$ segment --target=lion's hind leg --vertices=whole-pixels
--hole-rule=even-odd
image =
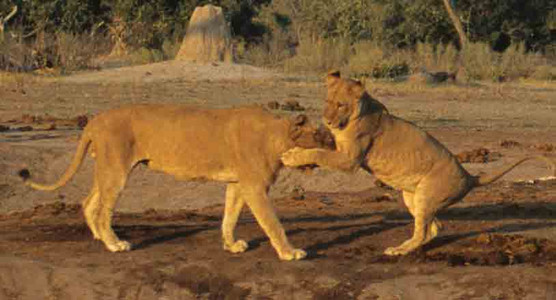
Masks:
[[[426,243],[435,238],[438,234],[442,228],[442,225],[440,221],[435,217],[430,225],[427,229],[425,241],[424,243]],[[405,204],[409,211],[412,216],[415,216],[416,212],[416,207],[417,203],[414,203],[414,193],[403,191],[403,199]]]
[[[99,160],[97,162],[97,167],[95,176],[98,183],[99,195],[99,200],[98,215],[95,221],[95,225],[101,240],[102,240],[109,251],[114,252],[127,251],[131,250],[131,244],[126,241],[120,240],[114,232],[112,228],[112,220],[113,210],[118,197],[126,182],[128,170],[126,170],[123,166],[119,166],[113,163],[110,165],[104,164]]]
[[[227,185],[225,204],[225,210],[222,225],[223,249],[235,253],[240,253],[248,249],[248,244],[243,240],[236,240],[234,236],[234,231],[242,208],[245,202],[244,201],[240,194],[238,183],[231,183]]]
[[[97,183],[95,178],[92,189],[87,197],[83,202],[82,207],[84,216],[88,226],[90,229],[95,239],[101,239],[97,225],[97,221],[99,212],[100,196]]]
[[[433,239],[438,233],[441,228],[441,223],[436,219],[434,215],[436,211],[434,207],[429,206],[429,200],[427,195],[418,190],[415,194],[404,191],[403,195],[404,201],[410,212],[414,218],[414,233],[412,237],[397,247],[390,247],[386,249],[384,253],[387,255],[405,255]]]

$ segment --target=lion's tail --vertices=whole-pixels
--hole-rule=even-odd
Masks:
[[[23,169],[19,171],[19,176],[24,180],[25,184],[33,188],[38,190],[51,191],[55,190],[65,185],[74,175],[79,168],[88,150],[91,140],[85,130],[82,136],[78,145],[76,152],[70,165],[60,179],[55,183],[51,185],[37,183],[28,179],[31,177],[30,173],[28,169]]]
[[[493,174],[484,175],[475,177],[476,181],[474,186],[481,186],[489,184],[497,180],[512,170],[519,165],[529,160],[540,160],[545,162],[551,166],[554,176],[556,176],[556,163],[547,157],[539,155],[531,156],[523,158],[515,162],[510,166],[498,171]]]

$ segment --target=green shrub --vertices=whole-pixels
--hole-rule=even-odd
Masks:
[[[158,62],[164,60],[164,55],[162,51],[160,50],[155,49],[151,49],[144,47],[142,47],[130,53],[129,58],[130,62],[134,65],[138,65],[151,63]]]

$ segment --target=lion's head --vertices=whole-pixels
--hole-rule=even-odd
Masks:
[[[295,146],[308,149],[313,148],[318,148],[335,149],[334,139],[330,131],[325,128],[326,127],[321,126],[317,128],[310,123],[307,116],[303,114],[301,114],[294,117],[290,122],[290,137],[294,142]]]
[[[326,76],[327,93],[327,97],[323,115],[323,120],[327,127],[334,131],[339,130],[343,130],[355,121],[364,117],[381,114],[387,112],[385,106],[381,103],[373,98],[368,94],[360,81],[348,79],[341,79],[339,71],[332,71]]]

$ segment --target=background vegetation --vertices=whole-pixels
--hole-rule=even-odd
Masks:
[[[330,68],[342,68],[356,75],[379,77],[396,77],[431,70],[457,71],[468,80],[484,79],[495,80],[529,77],[552,80],[556,78],[554,63],[556,56],[556,3],[552,0],[450,0],[464,28],[469,43],[463,47],[459,44],[458,36],[441,0],[224,0],[218,1],[174,0],[0,0],[0,18],[7,15],[15,4],[19,11],[5,23],[6,32],[0,38],[0,67],[4,69],[25,70],[47,67],[59,67],[63,72],[95,67],[95,59],[111,52],[118,37],[126,46],[130,63],[143,63],[173,58],[185,33],[185,27],[195,7],[208,3],[222,6],[230,23],[239,61],[270,67],[279,67],[289,71],[324,71]]]

